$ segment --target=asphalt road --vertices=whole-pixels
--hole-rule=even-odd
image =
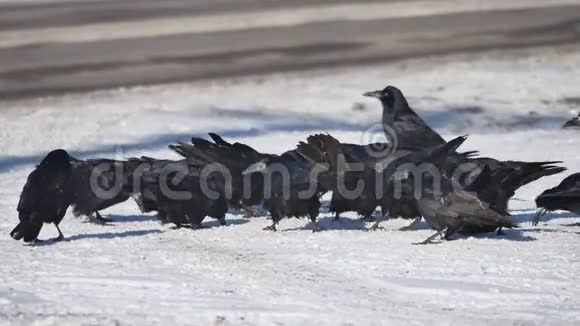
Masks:
[[[373,2],[358,2],[344,18],[332,16],[332,7],[350,3],[346,1],[197,0],[139,1],[122,0],[105,2],[88,1],[46,5],[17,4],[0,6],[0,99],[11,99],[124,86],[231,77],[244,75],[372,63],[428,55],[495,49],[567,44],[580,42],[580,2],[542,7],[426,14],[408,14],[376,13],[384,3],[398,5],[396,1],[381,2],[379,7]]]

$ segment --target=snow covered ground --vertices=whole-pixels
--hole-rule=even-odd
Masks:
[[[219,82],[170,85],[116,90],[42,99],[0,103],[0,212],[0,312],[0,324],[44,325],[111,324],[289,325],[386,324],[474,325],[485,324],[580,324],[580,226],[568,226],[580,220],[569,213],[554,213],[551,220],[532,228],[530,221],[535,207],[533,198],[544,189],[555,185],[568,173],[580,171],[578,131],[558,128],[580,105],[580,49],[572,47],[477,54],[411,60],[385,65],[246,78]],[[480,150],[481,154],[501,159],[562,160],[571,171],[530,184],[517,193],[510,206],[521,222],[521,228],[500,237],[491,234],[426,246],[412,246],[432,233],[425,225],[416,232],[395,231],[406,221],[391,221],[384,224],[391,231],[363,232],[365,225],[353,215],[341,222],[331,222],[328,213],[322,213],[322,224],[331,230],[314,234],[304,228],[306,221],[285,219],[276,234],[260,230],[270,222],[265,218],[247,220],[238,215],[228,215],[230,226],[220,227],[210,221],[206,230],[173,230],[157,222],[154,216],[141,216],[132,201],[105,211],[115,221],[115,226],[92,226],[67,214],[61,226],[69,241],[29,247],[7,236],[18,220],[15,209],[23,182],[39,158],[52,148],[63,147],[79,158],[148,155],[161,158],[176,158],[165,146],[212,130],[231,140],[246,142],[263,151],[282,153],[313,132],[329,132],[344,141],[361,143],[376,140],[375,127],[381,116],[380,103],[360,96],[364,92],[391,84],[403,89],[413,107],[446,137],[469,133],[464,150]],[[40,238],[56,237],[54,227],[46,225]]]

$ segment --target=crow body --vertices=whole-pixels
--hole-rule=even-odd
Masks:
[[[490,232],[503,227],[511,228],[518,226],[514,219],[505,211],[496,210],[478,197],[476,193],[467,191],[457,185],[457,181],[445,173],[447,160],[466,139],[466,137],[458,137],[443,145],[436,146],[430,149],[412,153],[402,157],[392,164],[384,171],[386,183],[385,195],[385,201],[415,200],[419,213],[437,232],[422,243],[430,243],[436,235],[443,235],[447,240],[455,234],[469,234]],[[424,167],[417,170],[420,166]]]
[[[141,169],[138,175],[138,185],[139,189],[135,197],[138,204],[143,212],[157,211],[162,222],[168,222],[173,223],[178,227],[185,225],[189,225],[194,228],[201,228],[203,220],[208,216],[219,220],[221,225],[226,225],[225,215],[228,209],[225,192],[224,178],[218,174],[203,175],[204,164],[195,163],[185,159],[177,161],[165,160],[158,160],[147,157],[141,157]]]
[[[71,196],[67,190],[66,185],[71,173],[71,166],[68,153],[65,150],[59,149],[53,151],[48,154],[28,177],[21,194],[17,209],[20,222],[10,234],[16,241],[22,239],[26,242],[31,242],[37,239],[43,225],[43,223],[53,223],[56,227],[59,233],[58,241],[64,238],[58,226],[65,214],[70,203]]]
[[[286,217],[309,217],[313,225],[313,231],[318,231],[322,229],[317,223],[320,205],[320,196],[331,188],[328,182],[332,181],[328,173],[328,169],[305,157],[297,150],[292,150],[279,155],[271,155],[268,159],[260,161],[246,170],[245,174],[261,173],[264,178],[264,196],[263,205],[270,213],[273,223],[264,229],[275,231],[280,220]]]
[[[99,211],[113,206],[126,201],[131,197],[134,191],[133,182],[134,180],[133,175],[140,162],[133,160],[124,161],[108,159],[93,159],[83,160],[71,159],[72,171],[69,179],[67,185],[72,196],[72,200],[73,214],[78,217],[83,216],[89,217],[89,221],[100,223],[108,222],[109,220],[102,218]]]
[[[229,191],[228,203],[231,208],[240,209],[246,209],[250,206],[262,204],[263,198],[263,177],[259,174],[252,174],[244,175],[243,172],[253,164],[262,160],[268,160],[273,155],[261,153],[249,146],[241,143],[230,143],[226,141],[220,136],[214,133],[208,133],[214,142],[197,137],[192,137],[191,144],[183,143],[177,143],[168,147],[183,157],[193,162],[200,164],[214,164],[214,169],[224,171],[228,176],[228,180],[226,180],[226,186]]]

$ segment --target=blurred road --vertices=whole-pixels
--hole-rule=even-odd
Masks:
[[[125,0],[111,1],[81,0],[51,3],[28,1],[24,2],[0,0],[0,99],[20,98],[112,87],[238,76],[243,75],[369,63],[428,55],[491,49],[565,44],[580,42],[580,1],[570,0],[537,1],[533,0],[490,1],[469,0],[363,1],[329,0],[193,0]]]

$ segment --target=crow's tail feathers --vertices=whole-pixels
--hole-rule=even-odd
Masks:
[[[338,140],[329,134],[316,134],[308,137],[306,142],[300,142],[297,146],[297,152],[303,157],[314,164],[329,164],[331,169],[335,172],[338,167],[338,159],[339,155],[343,155],[342,146]]]
[[[194,156],[194,152],[192,144],[188,144],[183,142],[179,142],[176,144],[172,144],[168,146],[168,147],[179,155],[185,158],[190,158]]]
[[[220,146],[228,147],[232,146],[232,144],[224,140],[223,139],[222,137],[214,133],[211,133],[210,131],[209,135],[215,143],[216,144]]]
[[[543,177],[557,174],[565,171],[568,169],[555,164],[563,163],[560,161],[548,161],[544,162],[506,162],[509,166],[513,167],[513,171],[502,181],[502,186],[515,191],[519,188]]]
[[[206,140],[199,138],[194,137],[191,144],[181,142],[167,146],[172,150],[181,156],[187,159],[209,164],[209,163],[220,162],[219,156],[216,145]]]
[[[445,162],[448,156],[453,154],[467,139],[467,135],[463,136],[460,136],[453,139],[446,143],[441,145],[435,146],[427,150],[427,155],[433,163],[440,163]]]
[[[468,151],[466,152],[458,153],[459,156],[463,159],[468,159],[477,157],[479,154],[479,152],[477,151]]]
[[[204,164],[218,163],[222,164],[229,168],[241,166],[245,167],[261,159],[263,155],[248,145],[237,143],[232,144],[226,141],[220,136],[214,133],[208,133],[214,142],[209,141],[205,139],[197,137],[193,137],[190,144],[180,142],[169,146],[169,148],[184,158],[197,161]]]

